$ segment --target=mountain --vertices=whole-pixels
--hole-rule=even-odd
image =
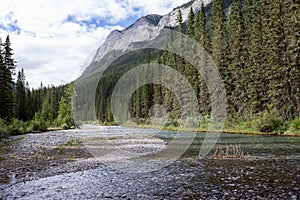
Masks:
[[[202,0],[194,0],[174,9],[169,13],[163,16],[157,15],[148,15],[143,17],[139,19],[133,24],[127,28],[123,30],[116,30],[112,31],[106,39],[104,43],[88,58],[83,67],[83,69],[87,69],[82,73],[85,74],[92,71],[96,68],[100,67],[101,60],[107,53],[115,51],[119,51],[134,50],[135,48],[133,44],[136,43],[151,40],[158,36],[161,30],[166,27],[172,27],[176,26],[176,20],[179,8],[181,10],[184,22],[186,21],[191,7],[196,11],[200,10],[201,6]],[[204,4],[209,10],[212,0],[204,0]]]
[[[115,30],[110,33],[103,44],[91,55],[89,57],[82,68],[83,70],[81,75],[75,82],[75,88],[78,98],[76,101],[76,111],[74,114],[74,118],[79,121],[91,121],[96,120],[95,95],[97,94],[99,82],[104,73],[108,70],[113,70],[119,66],[128,67],[124,65],[116,65],[116,63],[111,63],[119,60],[123,53],[128,56],[122,59],[131,62],[134,67],[139,56],[143,55],[143,51],[134,51],[144,49],[146,44],[153,42],[158,43],[166,41],[161,36],[167,34],[162,31],[170,27],[176,27],[177,23],[176,21],[179,9],[181,10],[182,16],[184,21],[187,22],[188,15],[192,6],[195,12],[200,10],[202,4],[202,0],[193,0],[179,7],[175,8],[170,12],[164,16],[156,15],[149,15],[142,17],[126,29],[122,30]],[[207,16],[209,18],[212,6],[212,0],[203,0]],[[224,11],[227,13],[232,1],[233,0],[224,0],[226,10]],[[130,51],[137,54],[135,56],[129,53]]]

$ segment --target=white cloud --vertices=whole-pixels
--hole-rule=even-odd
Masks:
[[[130,17],[139,17],[148,14],[165,14],[173,8],[186,2],[188,0],[167,0],[163,1],[159,0],[146,1],[134,0],[103,0],[99,1],[93,0],[53,0],[49,1],[41,0],[9,0],[0,0],[0,35],[4,39],[7,34],[11,36],[12,48],[14,49],[15,57],[18,63],[18,69],[24,68],[27,79],[32,87],[38,87],[41,81],[46,85],[51,84],[58,85],[64,82],[72,81],[76,78],[81,66],[92,51],[100,46],[110,32],[115,29],[124,29],[118,23],[123,22]],[[91,24],[96,18],[99,25]],[[85,21],[89,23],[79,23]],[[71,18],[75,20],[66,20]]]

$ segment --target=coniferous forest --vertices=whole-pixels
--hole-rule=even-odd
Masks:
[[[28,132],[39,131],[45,131],[50,126],[68,128],[74,125],[71,116],[71,102],[73,86],[72,84],[57,87],[53,86],[45,86],[41,83],[40,87],[36,89],[31,89],[26,79],[24,69],[19,69],[16,75],[17,67],[17,63],[13,57],[13,51],[9,36],[8,35],[3,43],[0,37],[0,119],[0,140],[11,135],[23,134]]]
[[[299,58],[300,44],[300,13],[299,2],[292,0],[233,0],[228,16],[225,10],[224,0],[214,0],[209,11],[203,5],[201,10],[196,12],[191,8],[187,22],[183,22],[181,11],[179,10],[177,18],[177,26],[171,28],[183,33],[198,41],[212,57],[219,69],[226,89],[227,105],[227,117],[225,128],[234,131],[281,133],[288,131],[299,132],[300,126],[300,62]],[[211,109],[208,89],[200,73],[182,58],[171,53],[149,49],[135,52],[119,59],[107,69],[98,85],[96,100],[97,117],[101,123],[110,123],[114,122],[110,106],[111,96],[114,86],[120,77],[131,68],[140,64],[153,62],[168,65],[185,75],[193,87],[198,98],[200,113],[208,119]],[[157,85],[145,85],[137,90],[131,98],[130,105],[130,113],[137,123],[145,124],[149,123],[149,109],[156,104],[162,104],[172,120],[168,125],[175,126],[179,124],[175,121],[180,117],[180,106],[174,95],[167,88]],[[200,125],[205,130],[206,124],[204,120]]]
[[[227,107],[227,117],[225,127],[228,131],[282,133],[287,132],[300,133],[300,67],[299,58],[300,44],[299,3],[294,0],[234,0],[228,13],[225,8],[224,0],[215,0],[206,9],[203,5],[198,12],[191,8],[187,21],[184,22],[180,9],[177,15],[177,26],[169,28],[185,34],[194,39],[211,55],[218,67],[226,89]],[[68,128],[74,125],[71,108],[73,88],[73,83],[58,87],[41,85],[38,89],[31,89],[26,80],[24,69],[17,69],[17,63],[13,57],[13,51],[9,36],[8,35],[3,43],[1,40],[0,57],[0,139],[13,134],[18,134],[32,131],[45,130],[50,126]],[[172,67],[187,77],[198,99],[200,112],[203,117],[199,130],[205,130],[209,121],[211,106],[208,89],[203,78],[198,71],[182,58],[167,51],[161,51],[150,49],[144,49],[127,54],[117,60],[108,67],[98,84],[95,103],[97,119],[103,124],[111,124],[115,122],[111,109],[111,95],[115,85],[122,75],[135,66],[147,63],[158,63]],[[168,88],[158,85],[149,84],[137,89],[131,98],[129,108],[131,116],[138,124],[150,124],[149,109],[156,104],[163,105],[171,120],[165,125],[177,127],[181,113],[180,106],[174,94]],[[156,113],[157,117],[160,118],[160,113]]]

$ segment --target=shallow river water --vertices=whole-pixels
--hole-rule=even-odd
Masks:
[[[153,160],[152,154],[159,155],[159,152],[164,152],[172,142],[176,133],[171,131],[160,131],[159,134],[156,130],[120,127],[102,127],[90,129],[73,130],[62,134],[69,134],[84,141],[88,150],[93,154],[100,153],[102,157],[91,161],[101,163],[90,169],[84,169],[70,173],[63,173],[40,179],[30,181],[8,184],[0,186],[0,199],[51,199],[300,199],[300,138],[294,137],[254,136],[248,135],[221,134],[219,140],[208,156],[199,159],[199,153],[205,134],[197,133],[195,138],[184,154],[175,160],[161,159],[169,164],[155,169],[157,160]],[[172,146],[172,152],[178,152],[182,151],[179,143],[177,151],[176,146]],[[140,170],[147,165],[151,169],[153,163],[153,170],[146,171]],[[131,155],[141,155],[141,157],[135,157],[131,163]],[[124,154],[124,149],[132,154]],[[123,162],[116,162],[120,158]]]

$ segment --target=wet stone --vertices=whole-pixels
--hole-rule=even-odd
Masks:
[[[15,168],[15,183],[5,184],[0,185],[0,199],[13,199],[17,197],[27,199],[256,199],[297,199],[299,176],[291,166],[299,166],[300,162],[298,157],[286,159],[281,155],[284,151],[285,146],[293,145],[294,150],[288,153],[298,155],[300,143],[295,137],[287,141],[283,138],[267,138],[263,140],[272,140],[263,145],[276,144],[275,152],[269,152],[273,155],[280,155],[278,159],[268,158],[267,150],[256,149],[252,142],[248,144],[249,153],[253,152],[257,155],[264,155],[260,159],[233,159],[229,160],[215,159],[200,159],[186,155],[170,165],[157,171],[149,173],[128,173],[116,170],[111,167],[106,163],[102,163],[92,158],[84,157],[73,162],[57,160],[50,160],[53,156],[46,156],[44,162],[42,156],[33,162],[41,164],[33,168],[30,162]],[[71,129],[70,134],[56,132],[51,132],[46,134],[26,135],[19,145],[27,148],[16,148],[17,155],[21,156],[33,151],[30,147],[30,142],[37,146],[44,146],[58,145],[74,138],[86,136],[93,133],[92,131],[79,130],[75,132]],[[220,138],[223,143],[228,142],[232,143],[240,141],[235,135],[226,135],[225,139]],[[118,134],[118,129],[114,127],[104,128],[100,129],[106,134]],[[148,130],[125,128],[123,129],[132,132],[143,131],[148,132]],[[22,173],[27,170],[31,172],[26,179],[22,179]],[[191,151],[198,151],[200,147],[196,145],[190,147]],[[24,164],[25,160],[17,159],[17,163]],[[139,148],[145,152],[148,148]],[[35,148],[34,151],[40,151],[40,148]],[[199,152],[195,152],[191,155],[196,155]],[[164,134],[162,138],[168,137]],[[256,143],[260,138],[256,138]]]

